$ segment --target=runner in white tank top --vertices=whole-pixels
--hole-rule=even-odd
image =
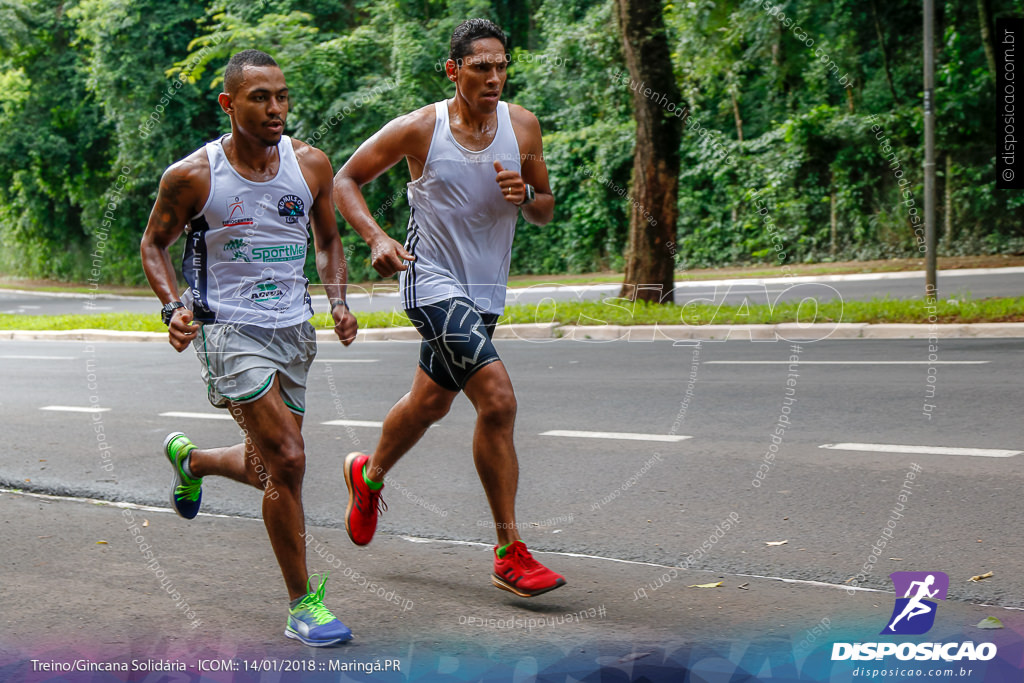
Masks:
[[[492,584],[526,598],[564,586],[566,579],[535,561],[519,536],[515,513],[519,466],[512,438],[517,404],[511,382],[491,340],[497,316],[503,309],[513,235],[518,214],[540,226],[552,220],[554,203],[543,158],[540,126],[535,116],[523,108],[499,101],[506,78],[508,41],[502,30],[487,20],[474,19],[462,23],[454,30],[445,74],[456,86],[455,98],[427,106],[391,122],[361,146],[335,177],[334,198],[344,218],[370,244],[373,266],[383,278],[401,271],[401,286],[406,312],[424,338],[413,387],[389,412],[374,454],[350,453],[344,471],[349,496],[345,526],[354,543],[365,546],[375,535],[384,476],[436,421],[443,417],[460,391],[464,391],[478,413],[473,443],[474,461],[493,513],[498,544],[494,547]],[[372,218],[360,188],[405,158],[413,180],[407,185],[411,212],[406,246],[388,237]]]
[[[481,151],[469,150],[456,140],[450,128],[447,100],[434,104],[436,119],[427,157],[420,178],[407,184],[411,210],[405,249],[417,258],[399,275],[405,309],[413,308],[458,296],[469,299],[480,312],[499,314],[503,311],[513,238],[519,208],[503,199],[501,186],[494,182],[494,161],[499,161],[505,169],[518,173],[521,168],[519,145],[511,122],[507,103],[499,101],[497,111],[497,130],[491,143]]]
[[[352,639],[352,632],[324,606],[324,578],[315,586],[306,566],[302,490],[306,454],[301,432],[307,374],[316,352],[315,330],[307,320],[312,313],[303,270],[310,226],[318,271],[330,301],[336,335],[346,346],[354,340],[358,326],[344,301],[347,269],[331,200],[332,168],[323,152],[282,135],[289,105],[288,90],[283,73],[269,54],[245,49],[231,57],[224,72],[224,91],[217,100],[230,119],[232,133],[199,149],[166,169],[142,240],[141,253],[145,274],[161,303],[170,343],[179,353],[192,344],[198,356],[211,403],[228,407],[245,440],[228,447],[199,448],[181,431],[166,436],[162,454],[173,469],[170,503],[181,517],[192,520],[201,510],[203,477],[221,476],[252,486],[261,492],[263,520],[290,599],[285,635],[317,648]],[[168,250],[190,226],[183,267],[195,312],[178,299],[178,284]],[[198,545],[191,560],[231,561],[230,552],[201,558]],[[210,623],[206,630],[225,633],[229,625]]]
[[[313,313],[303,269],[308,245],[311,241],[309,212],[314,201],[297,162],[290,137],[282,135],[278,144],[279,166],[275,177],[263,183],[242,177],[226,158],[223,147],[225,136],[204,145],[210,169],[210,191],[205,206],[191,221],[182,262],[182,271],[189,285],[195,320],[205,323],[252,324],[265,328],[284,328],[308,320]]]

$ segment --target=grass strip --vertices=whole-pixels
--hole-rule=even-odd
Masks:
[[[715,324],[719,325],[830,322],[861,323],[945,323],[1024,322],[1024,297],[938,301],[933,308],[919,300],[875,299],[868,301],[831,301],[820,303],[812,299],[796,302],[782,302],[777,305],[713,305],[690,303],[683,306],[637,302],[610,298],[603,301],[545,301],[535,305],[517,305],[508,307],[498,324],[519,323],[557,323],[563,325],[665,325],[674,324],[697,325]],[[72,330],[87,329],[162,332],[166,330],[157,314],[100,313],[68,315],[36,315],[0,314],[0,330]],[[412,326],[404,312],[357,312],[361,329]],[[328,314],[320,312],[311,320],[318,329],[332,327]]]

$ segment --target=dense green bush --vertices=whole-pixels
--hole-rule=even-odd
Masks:
[[[485,0],[333,3],[326,0],[210,1],[43,0],[0,5],[0,123],[8,133],[0,142],[0,273],[114,284],[143,282],[137,248],[163,168],[228,129],[216,100],[225,59],[238,48],[257,47],[272,53],[283,66],[294,96],[287,132],[325,149],[336,168],[385,121],[453,93],[441,70],[451,29],[466,16],[488,16],[508,29],[513,47],[506,98],[536,112],[545,134],[545,155],[557,201],[555,220],[543,228],[520,222],[512,260],[513,273],[550,273],[622,268],[626,240],[633,141],[632,100],[617,34],[613,0]],[[701,0],[664,5],[676,79],[691,114],[682,139],[676,255],[679,269],[746,262],[787,263],[915,255],[917,244],[903,189],[922,205],[921,23],[919,2],[770,2]],[[987,64],[976,3],[949,2],[938,7],[937,132],[942,251],[949,254],[1009,252],[1024,250],[1024,195],[994,190],[994,80]],[[390,235],[402,240],[409,214],[403,191],[409,174],[402,164],[365,188],[368,204]],[[367,246],[342,224],[352,280],[373,279]],[[880,126],[902,169],[902,187],[872,129]],[[1024,0],[995,3],[996,17],[1024,12]],[[949,187],[952,233],[946,235],[942,200]],[[815,52],[816,48],[834,62],[836,73]],[[779,21],[780,9],[800,31]]]

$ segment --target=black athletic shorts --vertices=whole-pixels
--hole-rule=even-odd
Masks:
[[[464,298],[453,298],[414,308],[406,309],[406,313],[423,338],[419,364],[431,379],[441,386],[452,391],[462,391],[472,375],[481,368],[500,359],[492,343],[492,337],[499,315],[478,312],[469,300]]]

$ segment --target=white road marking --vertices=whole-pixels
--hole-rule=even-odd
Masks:
[[[5,359],[41,360],[75,360],[75,357],[61,356],[24,355],[14,355],[11,354],[7,355],[0,355],[0,358]]]
[[[885,593],[888,591],[855,586],[849,586],[818,581],[739,573],[732,576],[763,579],[820,587],[856,591]],[[530,551],[535,554],[547,554],[575,558],[587,559],[633,565],[654,567],[664,569],[679,569],[679,567],[655,563],[578,553],[554,551]],[[400,539],[416,544],[441,543],[448,545],[460,545],[485,548],[493,548],[492,544],[479,542],[429,538],[399,535]],[[713,570],[688,569],[684,571],[712,574],[717,572]]]
[[[955,455],[989,457],[1010,457],[1018,455],[1024,451],[999,449],[965,448],[884,444],[853,443],[822,444],[818,448],[842,450],[915,454]]]
[[[577,431],[573,430],[551,430],[539,434],[542,436],[548,436],[582,438],[614,439],[644,441],[671,442],[677,442],[692,438],[692,436],[633,433],[605,432]]]
[[[92,407],[68,406],[61,406],[55,405],[42,407],[39,410],[50,411],[76,412],[83,413],[91,413],[106,412],[111,410],[110,408]]]
[[[183,412],[166,412],[158,415],[162,417],[184,418],[195,419],[232,420],[231,416],[226,414]],[[339,419],[320,423],[328,426],[370,427],[379,429],[384,423],[377,421],[343,420]]]
[[[987,360],[953,361],[949,360],[945,361],[912,360],[902,361],[808,361],[800,360],[799,365],[974,365],[987,364],[991,362]],[[791,361],[781,360],[721,360],[719,361],[705,361],[705,364],[757,365],[789,365]]]
[[[369,427],[376,428],[381,428],[384,422],[376,421],[368,421],[354,420],[338,419],[321,423],[321,424],[331,426]]]
[[[186,418],[193,419],[205,419],[228,420],[234,419],[227,413],[206,413],[184,412],[172,412],[159,413],[160,417]]]
[[[315,359],[314,363],[374,363],[379,362],[379,359]]]
[[[3,488],[0,488],[0,493],[17,495],[45,500],[85,503],[122,509],[127,509],[152,512],[165,513],[177,515],[176,511],[169,508],[153,506],[117,501],[112,501],[90,498],[71,496],[61,496]],[[199,516],[215,517],[233,519],[244,519],[262,522],[262,518],[253,518],[213,513],[200,512]]]

